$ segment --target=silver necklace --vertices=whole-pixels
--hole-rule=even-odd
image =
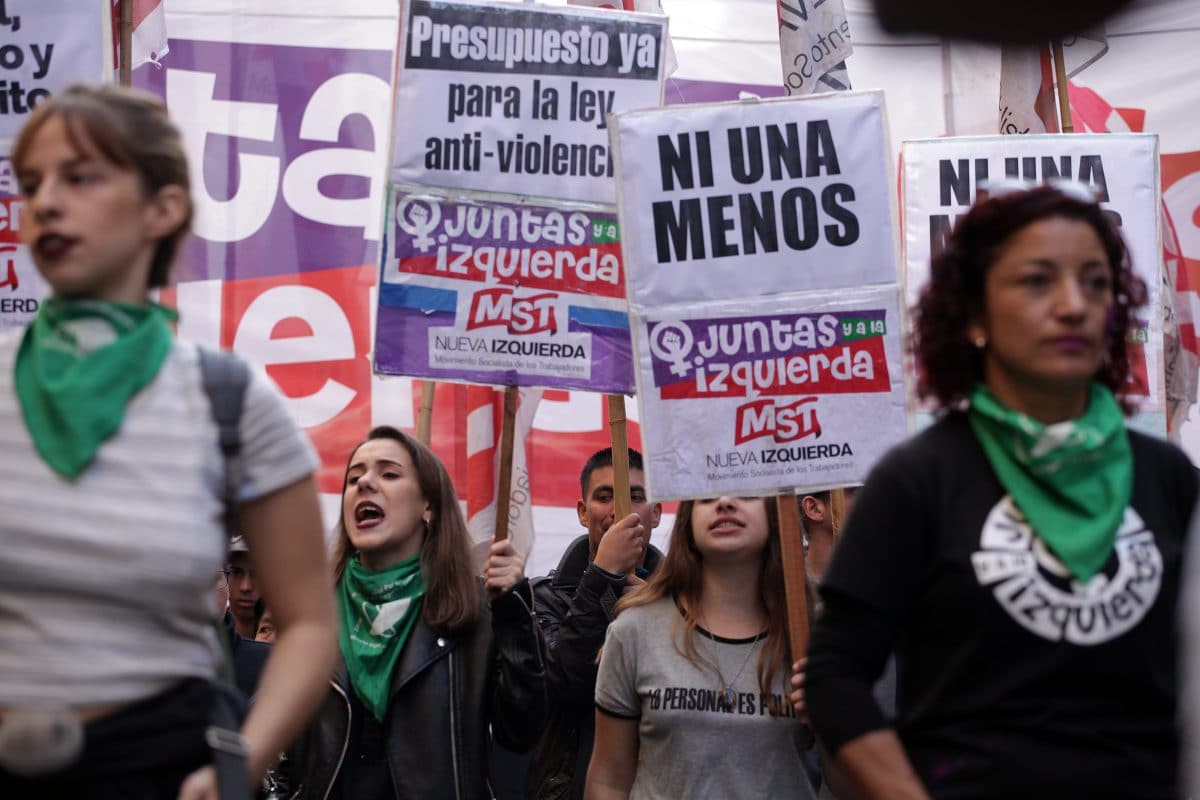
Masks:
[[[752,655],[756,652],[758,644],[765,633],[761,632],[755,636],[741,665],[731,681],[726,682],[720,667],[719,653],[714,652],[714,664],[716,668],[720,684],[719,693],[726,705],[732,707],[736,700],[737,694],[733,687],[738,681],[745,669]],[[710,637],[716,642],[715,634],[708,633]]]

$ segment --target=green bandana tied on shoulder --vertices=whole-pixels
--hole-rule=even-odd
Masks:
[[[358,697],[379,722],[384,720],[393,673],[405,644],[419,616],[426,587],[420,570],[419,555],[414,556],[380,572],[371,572],[355,558],[349,559],[339,585],[338,597],[340,648],[346,663],[351,683]]]
[[[177,318],[174,311],[155,304],[137,305],[103,301],[50,298],[43,302],[32,324],[25,331],[15,360],[14,383],[25,423],[37,451],[51,468],[68,479],[76,479],[93,460],[101,444],[118,432],[129,400],[154,380],[170,350],[173,336],[169,323]]]
[[[1008,409],[982,384],[971,395],[968,419],[999,480],[1036,533],[1079,581],[1087,581],[1101,569],[1112,554],[1116,535],[1132,495],[1133,468],[1131,447],[1120,407],[1109,389],[1092,383],[1087,409],[1081,418],[1047,426],[1026,415]]]

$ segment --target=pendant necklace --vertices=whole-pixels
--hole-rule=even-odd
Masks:
[[[737,696],[734,687],[744,671],[752,655],[756,652],[758,644],[765,633],[761,631],[750,644],[747,654],[737,672],[730,681],[726,682],[719,664],[719,656],[713,659],[716,667],[718,676],[721,686],[719,694],[727,706],[733,706]]]

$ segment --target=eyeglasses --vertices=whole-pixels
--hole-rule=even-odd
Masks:
[[[980,183],[977,188],[986,194],[989,200],[1041,188],[1050,188],[1073,200],[1088,204],[1098,204],[1101,198],[1101,193],[1098,187],[1069,178],[1055,177],[1040,182],[1026,179],[1012,178],[990,179]]]
[[[256,580],[256,571],[252,569],[248,570],[242,567],[231,567],[220,571],[221,577],[217,588],[227,588],[231,579],[240,583],[248,577],[252,580]]]

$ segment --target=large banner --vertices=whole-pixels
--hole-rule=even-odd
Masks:
[[[0,332],[25,326],[36,314],[41,299],[50,292],[33,264],[28,248],[22,244],[20,234],[20,220],[23,203],[10,158],[10,142],[0,140]]]
[[[283,14],[248,0],[174,0],[166,7],[170,49],[159,66],[145,65],[134,72],[134,84],[163,96],[183,135],[192,169],[196,222],[176,268],[178,289],[163,295],[181,309],[181,334],[201,343],[235,349],[274,379],[285,395],[289,410],[315,442],[322,459],[320,482],[323,492],[339,492],[347,454],[372,423],[372,377],[369,358],[372,298],[383,231],[394,56],[398,29],[398,7],[388,0],[298,4]]]
[[[392,174],[394,182],[604,203],[614,202],[614,171],[606,129],[608,113],[660,105],[667,24],[665,17],[639,14],[614,14],[595,9],[538,7],[520,4],[487,4],[457,0],[408,0],[405,4],[403,54],[396,95]],[[410,120],[421,120],[421,135],[412,136]]]
[[[385,257],[381,278],[375,349],[377,372],[435,379],[631,393],[633,385],[629,330],[616,215],[599,207],[544,206],[525,202],[506,202],[400,190],[394,193],[388,216],[392,245]]]
[[[668,108],[619,114],[613,135],[618,151],[620,186],[619,205],[632,308],[652,308],[665,304],[717,301],[729,298],[891,283],[897,281],[890,173],[883,95],[876,92],[848,92],[814,97]]]
[[[13,139],[31,110],[53,92],[74,81],[100,81],[111,77],[110,28],[108,0],[0,0],[0,139]]]
[[[1051,135],[958,137],[905,142],[903,149],[904,232],[907,298],[914,303],[927,278],[931,256],[941,245],[958,215],[965,213],[975,197],[978,186],[990,179],[1014,178],[1033,181],[1057,178],[1074,180],[1092,187],[1110,219],[1117,223],[1128,246],[1134,270],[1147,285],[1151,295],[1130,345],[1135,380],[1126,393],[1140,400],[1139,411],[1157,416],[1156,426],[1165,432],[1161,314],[1155,313],[1162,284],[1162,246],[1159,223],[1160,203],[1158,137],[1149,134]]]
[[[639,393],[651,486],[655,499],[678,499],[718,494],[763,493],[800,486],[811,489],[861,483],[876,460],[907,433],[904,380],[901,358],[902,327],[897,286],[709,304],[648,314],[638,319]]]

